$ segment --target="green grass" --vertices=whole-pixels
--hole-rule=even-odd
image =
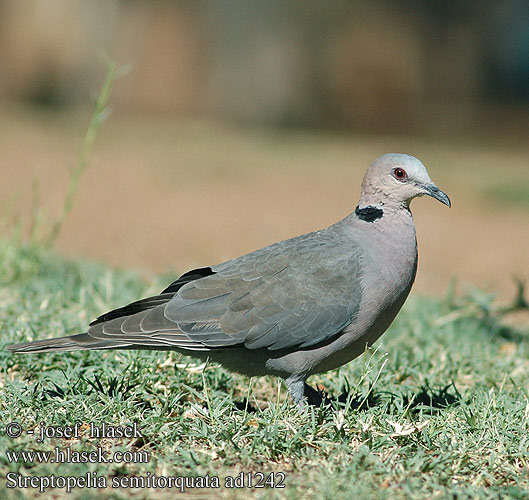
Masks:
[[[6,489],[6,475],[11,472],[34,476],[85,476],[89,471],[106,478],[110,487],[103,491],[76,488],[68,496],[63,489],[47,490],[61,498],[168,498],[175,490],[111,489],[112,478],[123,475],[202,476],[218,477],[222,485],[226,476],[238,476],[240,472],[285,473],[285,489],[249,488],[189,489],[192,498],[218,498],[391,499],[455,498],[460,499],[526,498],[529,490],[529,364],[526,331],[505,326],[491,308],[491,297],[482,294],[438,300],[412,297],[376,349],[338,370],[312,378],[334,396],[349,391],[350,396],[344,405],[298,411],[287,398],[285,388],[272,378],[247,379],[209,363],[202,370],[196,362],[175,353],[120,351],[35,355],[13,355],[2,348],[12,342],[84,331],[89,320],[108,309],[160,290],[167,280],[161,278],[149,286],[133,274],[90,263],[66,261],[38,248],[5,241],[0,242],[0,371],[0,477],[8,498],[32,498],[38,495],[36,488]],[[79,439],[48,439],[38,444],[35,436],[7,437],[4,426],[10,421],[19,421],[25,430],[38,428],[39,423],[61,426],[92,422],[116,425],[137,422],[142,430],[142,438],[90,440],[86,431]],[[5,450],[94,450],[99,446],[110,451],[148,451],[149,463],[121,464],[82,464],[10,463]]]

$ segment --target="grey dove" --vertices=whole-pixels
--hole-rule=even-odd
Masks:
[[[301,403],[316,392],[305,381],[310,375],[334,369],[354,359],[384,333],[401,308],[414,282],[417,266],[417,249],[415,228],[409,206],[413,198],[427,194],[450,207],[450,198],[432,182],[423,164],[415,157],[403,154],[385,154],[372,163],[364,176],[360,200],[354,212],[330,227],[282,241],[214,266],[195,269],[184,274],[156,296],[143,299],[101,315],[89,325],[87,333],[10,345],[7,350],[21,353],[83,350],[88,349],[141,349],[174,350],[187,355],[218,362],[228,369],[251,376],[274,375],[284,379],[294,402]]]

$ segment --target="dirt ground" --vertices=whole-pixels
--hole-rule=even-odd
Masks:
[[[457,278],[459,292],[475,285],[506,300],[515,295],[514,277],[529,279],[529,205],[495,193],[496,186],[518,186],[529,190],[529,145],[463,139],[429,140],[406,137],[379,137],[320,132],[250,130],[239,127],[194,119],[178,120],[157,116],[113,116],[101,129],[90,165],[83,176],[72,212],[56,244],[61,254],[100,260],[124,268],[133,268],[148,276],[161,272],[180,273],[192,268],[216,263],[282,239],[326,226],[344,217],[356,207],[361,179],[368,164],[380,154],[391,151],[415,154],[426,164],[434,181],[451,196],[454,206],[450,209],[429,198],[415,200],[412,206],[417,228],[420,260],[415,293],[445,294],[451,279]],[[88,120],[86,113],[53,116],[4,105],[0,109],[0,200],[5,234],[10,223],[19,215],[26,231],[31,224],[31,201],[52,218],[59,211],[67,183],[68,169],[75,161]],[[37,196],[31,195],[34,178],[38,183]]]

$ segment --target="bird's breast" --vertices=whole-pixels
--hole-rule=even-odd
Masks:
[[[411,214],[400,214],[401,216],[386,220],[381,220],[378,226],[374,225],[365,246],[363,257],[362,288],[362,299],[359,315],[351,325],[351,333],[357,338],[366,337],[370,343],[374,342],[387,328],[401,308],[409,293],[415,278],[417,267],[418,257],[415,230]]]
[[[361,278],[362,298],[358,312],[339,340],[341,346],[338,350],[332,364],[343,363],[353,359],[364,351],[366,347],[376,341],[387,329],[403,305],[409,293],[415,278],[418,258],[415,230],[411,216],[391,221],[380,221],[379,225],[374,224],[365,236],[361,261]]]

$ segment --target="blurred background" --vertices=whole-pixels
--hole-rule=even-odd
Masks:
[[[451,210],[429,199],[416,200],[412,207],[416,219],[420,256],[416,292],[444,294],[452,277],[463,287],[476,286],[508,298],[515,294],[514,277],[529,279],[529,5],[526,0],[472,2],[465,0],[402,1],[230,0],[0,0],[0,196],[4,233],[14,220],[26,232],[35,222],[35,207],[52,218],[60,210],[71,165],[75,163],[91,112],[90,96],[100,87],[105,75],[102,53],[129,69],[116,83],[111,99],[113,113],[101,130],[72,211],[56,244],[62,254],[96,259],[149,274],[161,272],[179,273],[197,266],[210,265],[281,239],[332,224],[356,207],[362,175],[370,162],[385,151],[404,152],[418,156],[427,166],[432,178],[454,200]]]

